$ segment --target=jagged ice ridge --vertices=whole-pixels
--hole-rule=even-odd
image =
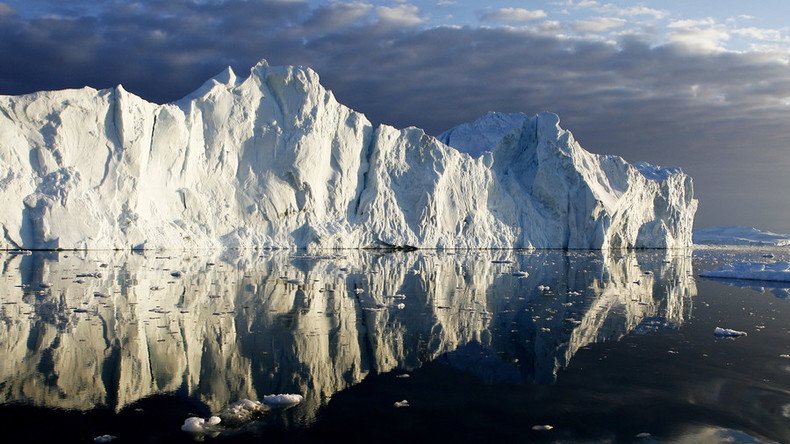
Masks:
[[[54,249],[247,248],[346,248],[402,246],[425,248],[671,248],[691,245],[691,226],[696,208],[691,178],[677,170],[642,164],[633,167],[620,157],[591,154],[582,148],[551,112],[533,116],[492,113],[446,132],[438,140],[416,128],[397,129],[386,125],[373,126],[364,115],[339,104],[309,67],[271,67],[264,61],[252,68],[249,77],[240,80],[229,68],[177,103],[160,105],[148,102],[121,88],[53,91],[19,96],[0,96],[0,183],[2,248]]]

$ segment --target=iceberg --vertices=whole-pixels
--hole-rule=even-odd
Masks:
[[[719,245],[742,246],[783,247],[790,246],[790,235],[764,231],[751,227],[734,226],[732,227],[711,227],[695,230],[693,233],[693,243],[699,245]]]
[[[385,125],[373,126],[365,116],[339,103],[312,69],[292,66],[272,67],[262,60],[242,79],[229,68],[178,102],[160,105],[146,101],[121,87],[99,90],[88,88],[42,92],[19,96],[0,96],[0,220],[3,249],[86,249],[287,248],[560,248],[564,249],[669,248],[691,246],[691,229],[696,206],[691,178],[678,169],[629,164],[620,157],[594,154],[583,149],[555,114],[488,114],[472,124],[461,125],[436,138],[417,128],[398,129]]]
[[[747,280],[785,282],[790,282],[790,262],[783,261],[769,262],[736,262],[732,264],[726,264],[714,270],[700,272],[700,277],[717,278]]]

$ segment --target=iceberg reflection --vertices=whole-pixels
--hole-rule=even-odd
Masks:
[[[118,410],[155,393],[182,393],[202,400],[215,412],[241,398],[260,399],[271,393],[301,393],[306,398],[296,411],[307,422],[333,394],[363,380],[368,374],[413,369],[438,358],[487,380],[551,383],[579,349],[596,342],[617,339],[633,331],[642,332],[679,325],[688,318],[696,291],[689,255],[667,256],[663,253],[537,252],[512,251],[381,253],[351,251],[341,255],[311,256],[287,252],[241,253],[209,258],[184,252],[163,256],[106,252],[5,255],[0,280],[0,349],[5,357],[0,364],[0,402],[22,402],[48,407],[85,410],[101,406]]]

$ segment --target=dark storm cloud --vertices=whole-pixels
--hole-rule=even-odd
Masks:
[[[43,89],[84,86],[107,87],[118,83],[148,99],[160,102],[174,100],[190,92],[228,64],[242,74],[261,57],[275,64],[296,64],[313,66],[342,102],[366,114],[375,122],[421,126],[434,135],[460,122],[472,120],[488,110],[536,112],[548,110],[556,111],[587,149],[668,165],[679,165],[694,176],[701,201],[698,225],[742,223],[790,232],[790,195],[779,191],[790,189],[790,151],[787,147],[790,91],[790,71],[770,55],[754,53],[694,53],[675,45],[652,46],[639,36],[623,36],[617,45],[596,40],[560,38],[525,28],[439,28],[427,29],[380,26],[376,8],[364,3],[331,3],[312,10],[306,3],[283,1],[215,1],[164,0],[141,3],[105,2],[101,8],[71,6],[71,15],[25,18],[20,14],[0,14],[0,94],[17,94]]]

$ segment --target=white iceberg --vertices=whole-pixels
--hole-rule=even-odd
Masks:
[[[456,127],[437,139],[416,128],[398,129],[385,125],[374,127],[365,116],[338,103],[311,69],[299,67],[271,67],[261,61],[244,80],[228,69],[176,104],[150,103],[121,88],[52,91],[19,96],[0,96],[0,220],[3,231],[0,248],[72,249],[249,248],[259,247],[312,248],[410,247],[427,248],[667,248],[691,246],[691,226],[696,207],[691,178],[676,169],[630,164],[620,157],[594,154],[584,150],[551,112],[535,116],[490,114],[469,125]]]
[[[731,226],[733,227],[711,227],[699,229],[693,231],[693,243],[699,245],[745,246],[760,246],[781,247],[790,246],[790,235],[763,231],[753,227]]]
[[[714,335],[721,337],[735,337],[746,336],[747,334],[746,332],[729,329],[722,328],[717,326],[714,330]]]
[[[211,433],[216,431],[216,426],[220,424],[221,420],[218,416],[212,416],[207,419],[196,417],[191,417],[187,418],[181,428],[182,431],[195,434]]]
[[[784,282],[790,282],[790,262],[783,261],[769,262],[738,262],[724,265],[714,270],[700,272],[701,277],[733,279]]]
[[[301,403],[303,400],[303,396],[299,394],[273,394],[264,396],[263,403],[269,406],[276,407],[292,406]]]

